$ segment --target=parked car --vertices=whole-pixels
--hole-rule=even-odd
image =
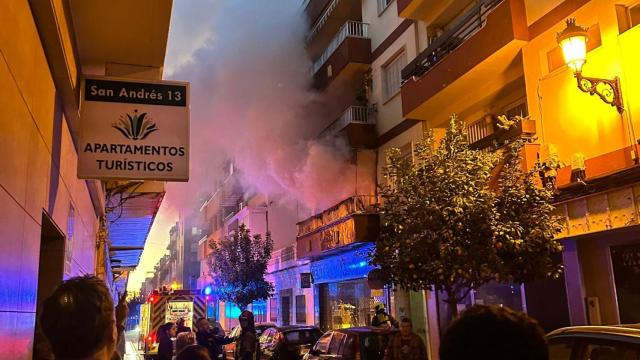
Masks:
[[[224,359],[229,360],[235,360],[235,346],[236,348],[235,342],[230,344],[223,346]],[[255,325],[256,333],[256,337],[259,338],[264,330],[277,326],[273,323],[259,323]],[[229,337],[239,337],[241,329],[240,325],[236,325],[230,332]]]
[[[317,342],[307,355],[302,359],[307,360],[334,359],[349,360],[361,359],[360,360],[383,360],[385,350],[391,336],[395,334],[398,330],[393,329],[373,327],[356,327],[352,328],[327,331]]]
[[[261,353],[260,360],[301,360],[304,355],[309,352],[310,349],[322,335],[321,330],[314,326],[299,326],[294,325],[290,326],[273,327],[264,331],[259,339]]]
[[[640,325],[621,325],[619,326],[579,326],[563,328],[554,331],[548,334],[547,337],[549,344],[550,360],[635,360],[640,359]]]

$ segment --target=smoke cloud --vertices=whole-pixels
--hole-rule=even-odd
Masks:
[[[193,207],[193,196],[205,191],[210,191],[220,165],[225,158],[233,159],[240,172],[241,181],[248,191],[266,193],[272,198],[292,203],[298,202],[309,209],[319,209],[330,206],[353,193],[355,184],[355,168],[349,161],[346,144],[336,140],[319,140],[315,135],[328,124],[322,116],[322,99],[310,90],[310,62],[304,47],[304,37],[308,28],[300,0],[254,1],[249,0],[208,2],[178,0],[174,4],[174,13],[180,16],[173,18],[168,63],[168,78],[191,81],[191,181],[187,184],[170,184],[167,194],[168,205]]]
[[[230,158],[234,161],[247,192],[267,194],[272,200],[298,208],[300,218],[332,205],[353,194],[355,188],[356,168],[350,161],[348,146],[340,140],[318,139],[317,134],[328,125],[321,96],[310,90],[310,60],[305,52],[304,37],[308,28],[300,0],[178,0],[174,1],[165,71],[165,79],[191,82],[191,170],[189,183],[168,183],[166,195],[148,238],[146,248],[138,268],[129,278],[129,289],[137,290],[146,275],[165,252],[170,227],[177,221],[180,214],[187,215],[197,208],[203,195],[213,191],[223,163]]]

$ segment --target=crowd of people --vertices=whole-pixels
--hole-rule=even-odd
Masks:
[[[127,308],[124,294],[119,298],[119,303],[115,306],[110,292],[102,280],[92,276],[70,278],[64,282],[44,301],[42,314],[39,320],[40,329],[47,339],[54,358],[72,360],[86,359],[99,360],[119,360],[124,354],[124,325],[127,315]],[[536,321],[525,314],[501,307],[476,305],[463,312],[447,329],[440,344],[439,355],[441,360],[460,360],[464,359],[489,360],[549,360],[549,354],[544,333]],[[217,327],[211,328],[206,318],[200,318],[195,323],[195,334],[181,319],[176,323],[168,322],[158,329],[158,360],[217,360],[221,354],[223,345],[235,342],[235,360],[254,360],[257,350],[257,339],[253,312],[244,310],[239,317],[241,332],[237,338],[229,338]],[[400,331],[390,339],[383,360],[424,360],[428,358],[427,351],[421,338],[413,332],[411,321],[404,317],[399,323]],[[381,307],[376,309],[377,326],[393,326],[396,322]]]

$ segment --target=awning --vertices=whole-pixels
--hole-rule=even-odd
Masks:
[[[110,210],[107,215],[108,225],[108,238],[110,242],[109,250],[111,263],[114,271],[123,270],[131,270],[138,265],[148,235],[165,193],[163,182],[145,182],[138,185],[128,185],[123,192],[110,196],[107,206]],[[124,187],[122,183],[110,188]]]

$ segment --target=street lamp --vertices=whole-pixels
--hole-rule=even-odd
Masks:
[[[624,109],[621,95],[619,78],[607,79],[588,77],[582,76],[582,69],[586,61],[588,34],[587,29],[577,25],[575,19],[571,18],[566,21],[567,26],[563,31],[557,34],[557,40],[562,50],[565,61],[572,70],[577,81],[578,88],[582,91],[593,95],[597,95],[606,103],[617,108],[618,112],[622,114]]]

